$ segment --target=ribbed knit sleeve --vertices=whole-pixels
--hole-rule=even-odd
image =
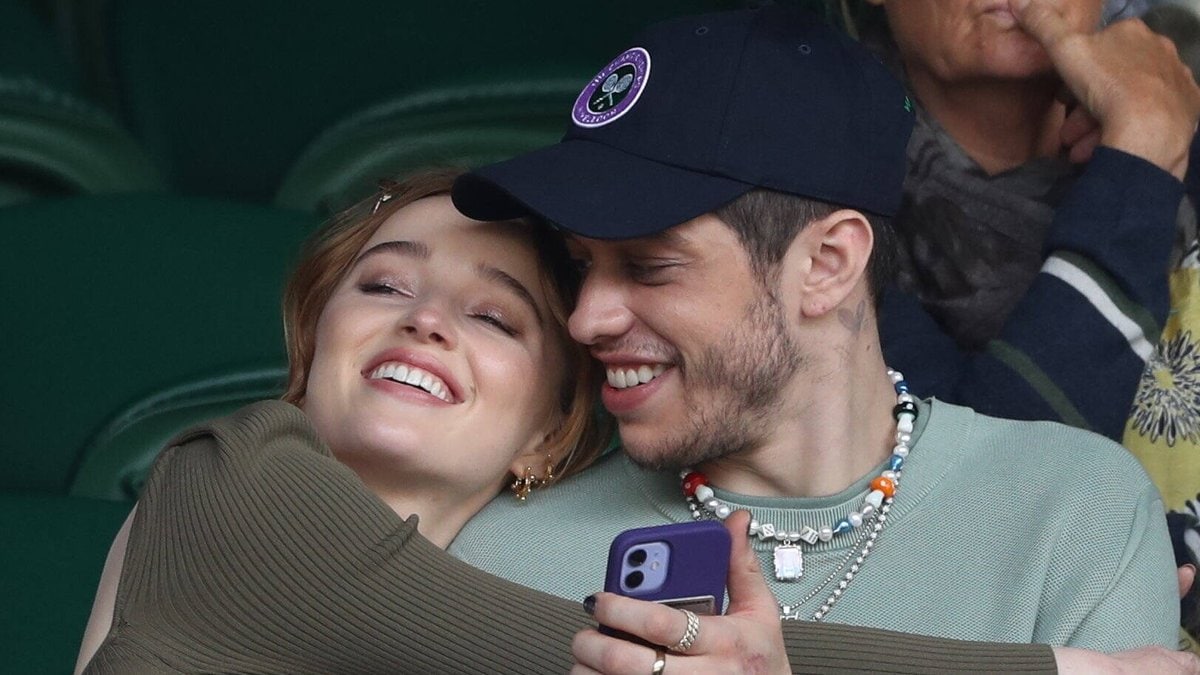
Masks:
[[[281,402],[263,402],[185,434],[161,455],[148,481],[133,523],[119,585],[113,627],[86,673],[193,672],[320,673],[378,672],[465,673],[483,672],[562,673],[570,668],[570,639],[589,622],[579,605],[500,580],[458,561],[417,534],[414,520],[404,521],[365,488],[356,475],[332,458],[299,410]],[[795,624],[785,630],[795,672],[1054,672],[1052,653],[1045,647],[986,645],[916,637],[851,627]]]

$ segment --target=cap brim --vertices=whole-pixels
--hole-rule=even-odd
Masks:
[[[479,220],[504,220],[533,213],[573,233],[595,239],[626,239],[652,235],[713,210],[752,190],[754,185],[655,162],[598,143],[582,140],[569,140],[485,167],[460,177],[453,186],[452,201],[464,215]]]

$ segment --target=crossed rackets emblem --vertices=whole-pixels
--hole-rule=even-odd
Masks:
[[[600,87],[600,96],[594,97],[589,106],[598,112],[615,105],[614,96],[624,93],[632,85],[634,77],[630,72],[620,76],[614,72],[607,77]],[[607,105],[600,107],[600,102],[607,100]]]

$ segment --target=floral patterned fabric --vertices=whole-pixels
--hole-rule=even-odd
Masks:
[[[1170,276],[1171,311],[1158,344],[1140,383],[1126,428],[1124,443],[1140,460],[1158,487],[1168,508],[1177,514],[1195,514],[1200,491],[1200,265],[1197,244],[1193,243],[1180,265]],[[1200,588],[1194,587],[1182,604],[1181,647],[1200,654],[1200,612],[1196,612]],[[1197,536],[1187,537],[1186,530],[1172,530],[1177,562],[1200,562]]]
[[[1200,263],[1194,242],[1180,266],[1170,275],[1171,311],[1158,345],[1148,364],[1136,395],[1124,438],[1124,444],[1137,455],[1161,491],[1168,509],[1180,509],[1200,491]]]

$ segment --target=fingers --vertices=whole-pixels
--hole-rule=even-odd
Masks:
[[[777,615],[778,609],[774,597],[762,577],[758,557],[751,546],[747,532],[751,515],[748,511],[740,510],[730,515],[725,521],[725,526],[729,529],[731,536],[730,566],[727,583],[730,601],[728,613],[735,614],[746,612],[768,612],[773,616]]]
[[[1102,128],[1095,118],[1091,116],[1085,108],[1081,106],[1075,108],[1068,114],[1060,131],[1060,139],[1063,146],[1068,149],[1069,161],[1076,163],[1084,163],[1089,161],[1095,149],[1101,142]]]
[[[1075,144],[1070,147],[1068,155],[1069,161],[1076,164],[1083,164],[1089,162],[1095,150],[1102,142],[1102,134],[1100,130],[1096,129],[1082,138]]]
[[[610,593],[597,593],[593,617],[602,625],[631,634],[652,644],[670,646],[678,644],[688,628],[688,618],[683,611],[661,604],[628,598]],[[701,629],[692,643],[691,651],[704,651],[705,634],[701,623]]]
[[[1021,28],[1045,48],[1056,72],[1079,105],[1097,121],[1101,129],[1098,139],[1083,119],[1070,120],[1063,139],[1073,162],[1085,161],[1099,143],[1146,160],[1182,179],[1187,169],[1188,153],[1200,114],[1200,89],[1170,43],[1150,31],[1144,23],[1136,20],[1121,21],[1096,32],[1080,32],[1048,0],[1008,0]]]
[[[1196,566],[1191,564],[1184,564],[1178,568],[1179,597],[1182,598],[1188,594],[1195,580],[1197,572]]]
[[[1171,650],[1155,646],[1108,654],[1070,647],[1052,647],[1058,672],[1062,675],[1091,675],[1095,673],[1107,673],[1137,675],[1144,673],[1152,673],[1164,675],[1200,675],[1200,661],[1194,653]]]
[[[1171,650],[1160,647],[1149,647],[1129,652],[1117,653],[1115,657],[1126,662],[1124,665],[1129,673],[1140,673],[1151,672],[1165,674],[1195,675],[1200,674],[1200,661],[1195,654],[1183,651]]]
[[[1052,55],[1055,48],[1061,43],[1064,38],[1073,33],[1072,28],[1057,9],[1045,2],[1038,0],[1009,0],[1010,8],[1013,12],[1021,28],[1046,48]]]
[[[1061,145],[1068,147],[1073,146],[1089,134],[1100,129],[1100,124],[1083,106],[1076,106],[1067,114],[1060,132]]]
[[[1194,675],[1200,675],[1200,657],[1190,652],[1174,652],[1176,661],[1176,665],[1180,671]]]
[[[621,675],[627,673],[634,675],[644,675],[654,672],[659,655],[653,648],[605,635],[593,629],[578,632],[572,642],[572,653],[577,662],[570,672],[574,675],[601,673],[612,675]],[[664,669],[658,672],[670,672]]]

